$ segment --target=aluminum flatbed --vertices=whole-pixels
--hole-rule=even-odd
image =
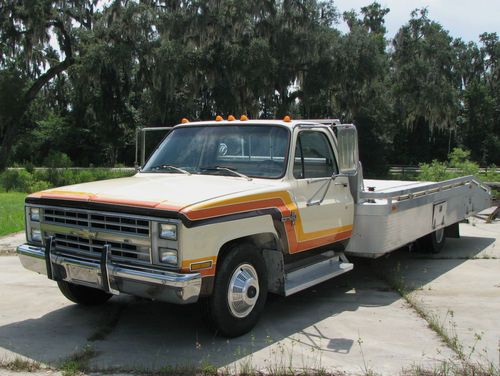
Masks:
[[[345,252],[354,256],[375,258],[399,248],[435,231],[451,226],[474,214],[490,206],[490,189],[472,176],[466,176],[441,182],[419,182],[365,179],[355,209],[354,232]]]

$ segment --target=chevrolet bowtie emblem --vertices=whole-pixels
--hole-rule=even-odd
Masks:
[[[98,232],[91,231],[87,229],[81,229],[71,234],[84,238],[92,239],[96,239]]]

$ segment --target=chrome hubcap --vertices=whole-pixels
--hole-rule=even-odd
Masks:
[[[435,238],[437,243],[441,243],[443,239],[444,235],[444,228],[440,228],[442,229],[436,230],[435,234]]]
[[[259,295],[259,286],[257,273],[254,267],[249,264],[241,264],[234,271],[229,283],[228,292],[228,304],[232,315],[238,318],[244,318],[250,314],[257,302]]]

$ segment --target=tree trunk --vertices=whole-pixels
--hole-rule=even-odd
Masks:
[[[20,127],[19,123],[23,122],[22,121],[22,116],[18,118],[16,117],[11,117],[5,121],[5,131],[4,136],[1,143],[0,150],[0,172],[4,171],[7,168],[10,157],[10,153],[13,145],[16,141],[17,136],[19,132]],[[27,109],[23,109],[23,113],[25,113]]]
[[[41,75],[31,86],[24,95],[23,103],[20,107],[18,112],[8,118],[5,123],[5,131],[3,139],[1,140],[0,159],[0,172],[4,171],[8,165],[10,157],[10,153],[18,135],[22,129],[24,121],[23,120],[27,110],[28,110],[31,103],[35,98],[41,89],[53,78],[57,75],[63,72],[74,63],[74,60],[70,54],[65,60],[55,66],[51,67],[48,71]]]

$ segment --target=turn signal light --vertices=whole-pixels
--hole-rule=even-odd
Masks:
[[[229,115],[227,120],[230,121],[234,121],[235,119],[236,118],[232,115]]]
[[[217,115],[215,119],[215,121],[222,121],[223,120],[222,116],[218,115]]]
[[[212,266],[212,261],[203,261],[205,262],[200,262],[191,264],[190,267],[190,268],[192,271],[197,270],[211,268]]]
[[[189,123],[189,119],[185,118],[182,118],[181,122],[182,124]]]
[[[241,121],[247,121],[248,119],[249,118],[245,115],[241,115],[240,120]]]
[[[291,117],[287,115],[285,117],[284,115],[283,121],[286,122],[291,122]]]

